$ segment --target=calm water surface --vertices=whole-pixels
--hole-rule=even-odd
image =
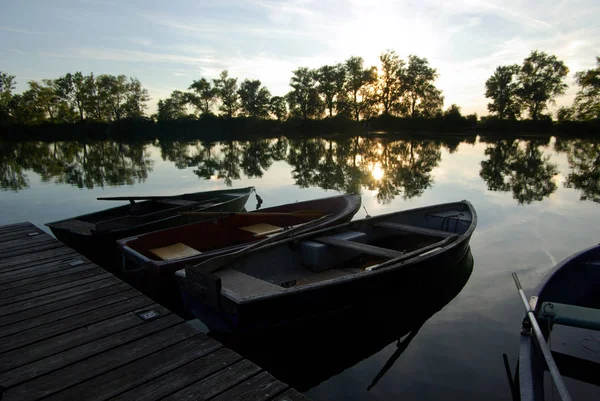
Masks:
[[[263,207],[346,192],[360,191],[366,211],[371,215],[461,199],[472,201],[480,220],[471,242],[474,265],[455,292],[440,297],[437,290],[423,284],[383,316],[357,315],[340,323],[339,337],[351,332],[347,340],[340,338],[336,354],[345,356],[333,362],[326,352],[302,369],[287,367],[285,360],[270,370],[281,377],[294,370],[290,384],[302,389],[313,399],[359,400],[400,399],[468,399],[509,400],[511,396],[502,358],[506,352],[513,372],[516,364],[520,323],[524,311],[509,273],[517,272],[526,291],[530,292],[545,273],[562,258],[600,241],[600,143],[589,140],[450,138],[438,137],[398,138],[380,137],[280,139],[220,143],[163,141],[154,143],[0,142],[0,225],[28,220],[37,225],[114,206],[95,198],[105,196],[173,194],[254,185],[264,201]],[[594,390],[569,380],[574,397],[598,398]],[[280,353],[290,355],[290,362],[303,348],[290,342]],[[419,322],[419,312],[424,319],[440,308],[431,318],[405,331],[404,323]],[[334,337],[323,336],[324,349],[337,343]],[[441,303],[432,311],[420,312],[423,305]],[[255,209],[255,201],[251,199],[246,208]],[[365,209],[361,209],[355,218],[365,217]],[[312,372],[319,365],[324,372]]]

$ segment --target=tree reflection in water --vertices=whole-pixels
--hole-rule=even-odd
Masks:
[[[600,204],[600,142],[593,140],[585,140],[577,139],[568,141],[557,141],[555,144],[555,149],[566,153],[570,171],[566,178],[564,185],[567,188],[573,188],[581,191],[580,200],[590,200]]]
[[[520,204],[530,204],[535,201],[540,201],[552,194],[557,188],[554,178],[558,173],[557,165],[550,163],[550,156],[546,155],[540,150],[541,146],[546,145],[548,141],[509,139],[511,140],[500,140],[493,144],[489,144],[485,150],[485,155],[489,158],[481,162],[480,176],[487,184],[488,189],[492,191],[512,191],[513,197]]]

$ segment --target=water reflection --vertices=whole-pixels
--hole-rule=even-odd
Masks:
[[[481,162],[480,176],[487,184],[489,191],[512,191],[513,197],[520,204],[529,204],[535,201],[540,201],[549,196],[556,190],[557,186],[553,179],[558,173],[557,165],[550,163],[550,156],[546,154],[539,148],[547,144],[547,140],[526,140],[512,139],[508,140],[501,140],[487,146],[484,154],[489,158]]]
[[[0,142],[0,185],[3,190],[20,191],[30,186],[29,171],[37,173],[42,181],[71,185],[81,188],[127,185],[144,182],[153,169],[152,150],[159,149],[161,159],[172,163],[179,169],[189,169],[201,179],[222,179],[227,187],[244,178],[261,178],[277,162],[285,162],[294,183],[301,188],[316,186],[325,189],[349,193],[373,190],[379,203],[388,203],[397,197],[408,199],[420,196],[435,185],[435,168],[442,164],[443,149],[450,155],[456,153],[462,143],[476,144],[476,136],[464,137],[443,136],[435,138],[412,137],[364,136],[350,137],[337,136],[328,138],[277,138],[242,141],[209,142],[205,141],[188,142],[168,140],[157,141],[153,144],[145,142]],[[479,174],[490,191],[510,192],[518,204],[529,204],[543,200],[556,191],[559,171],[548,152],[549,138],[537,139],[484,139],[485,147],[480,165]],[[580,139],[562,140],[558,137],[553,145],[555,151],[566,155],[570,172],[565,172],[564,187],[581,191],[581,199],[600,203],[600,142]]]
[[[600,204],[600,142],[596,141],[575,139],[577,140],[563,141],[556,140],[555,149],[566,153],[570,171],[564,184],[568,188],[576,189],[581,191],[580,200],[590,200]]]
[[[395,348],[384,361],[379,361],[380,367],[364,391],[369,391],[378,384],[410,345],[425,322],[458,295],[469,279],[473,269],[473,258],[470,251],[457,265],[441,266],[436,277],[413,277],[393,295],[376,299],[363,299],[360,306],[339,311],[306,324],[299,324],[256,334],[241,335],[210,333],[217,339],[253,361],[283,381],[302,392],[306,391],[379,352],[392,343]],[[427,297],[422,296],[426,287]]]

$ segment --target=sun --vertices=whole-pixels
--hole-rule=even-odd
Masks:
[[[385,173],[380,163],[378,162],[374,164],[370,167],[371,173],[374,179],[378,181],[382,179]]]

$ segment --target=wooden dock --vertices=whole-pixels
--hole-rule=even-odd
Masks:
[[[0,226],[0,401],[35,400],[205,400],[308,400],[304,396],[242,357],[196,329],[179,317],[29,223]]]

